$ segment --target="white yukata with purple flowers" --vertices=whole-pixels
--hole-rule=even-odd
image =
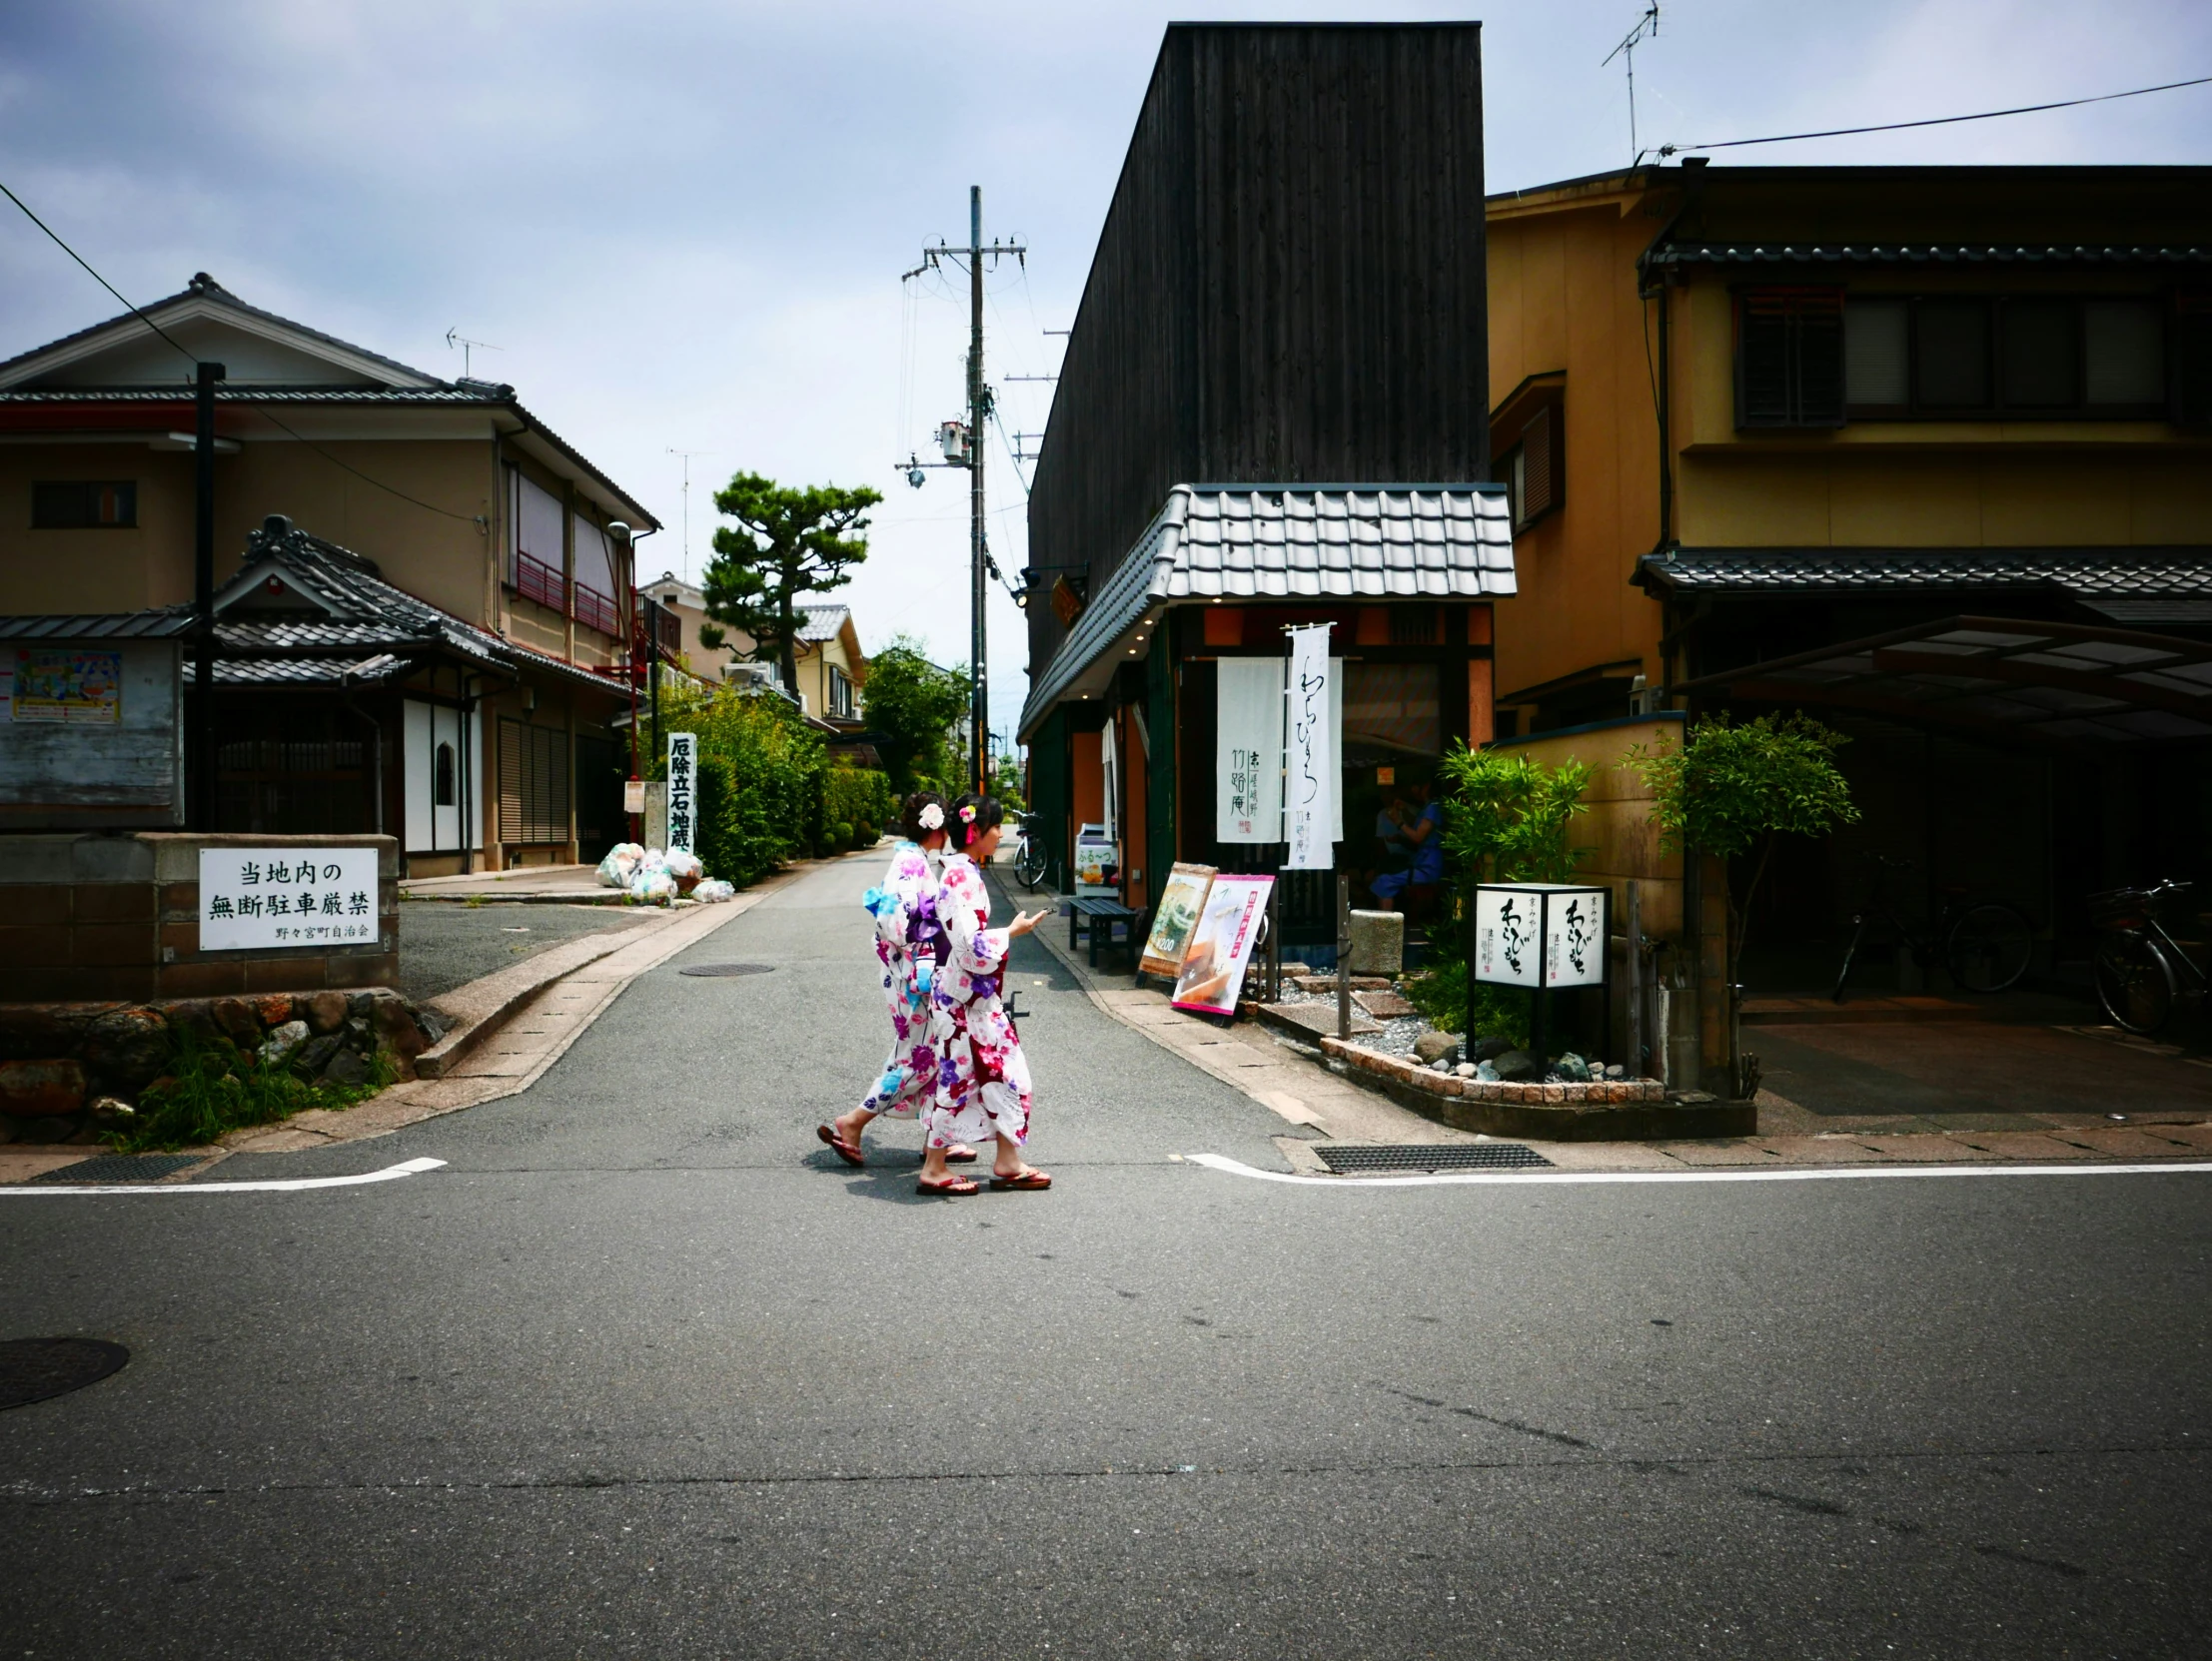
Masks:
[[[1030,1073],[1015,1028],[1002,1003],[1003,976],[1010,940],[1006,930],[987,928],[990,900],[981,873],[969,856],[949,854],[939,883],[937,911],[949,943],[948,955],[935,977],[933,1008],[938,1070],[934,1100],[924,1117],[925,1140],[930,1148],[984,1143],[1001,1136],[1018,1145],[1027,1141],[1032,1105]]]
[[[892,1046],[882,1072],[860,1105],[861,1111],[899,1118],[914,1118],[935,1096],[939,1051],[933,1042],[931,992],[945,948],[945,934],[937,918],[938,884],[931,855],[912,841],[899,842],[884,882],[866,892],[863,902],[875,920],[881,983],[893,1028]]]

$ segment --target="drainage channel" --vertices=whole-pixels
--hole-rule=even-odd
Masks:
[[[1511,1143],[1489,1142],[1476,1144],[1393,1146],[1319,1146],[1314,1150],[1334,1174],[1350,1174],[1414,1171],[1436,1173],[1442,1171],[1551,1168],[1554,1163],[1526,1146]]]

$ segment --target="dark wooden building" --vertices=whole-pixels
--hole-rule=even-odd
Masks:
[[[1217,836],[1217,663],[1226,658],[1282,655],[1282,624],[1330,620],[1345,668],[1347,862],[1363,862],[1377,781],[1424,773],[1449,741],[1489,735],[1489,595],[1513,591],[1505,505],[1489,477],[1480,25],[1458,24],[1174,25],[1167,30],[1075,320],[1031,496],[1027,582],[1031,691],[1021,722],[1045,836],[1066,870],[1077,825],[1111,825],[1122,891],[1142,906],[1173,859],[1270,869],[1278,849]]]

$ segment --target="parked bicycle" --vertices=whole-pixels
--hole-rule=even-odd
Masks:
[[[2125,888],[2088,896],[2092,919],[2100,934],[2093,955],[2093,973],[2099,999],[2112,1023],[2131,1033],[2150,1034],[2165,1024],[2179,995],[2202,998],[2212,986],[2205,972],[2163,926],[2160,915],[2165,903],[2188,892],[2193,885],[2166,880],[2147,888]]]
[[[1035,891],[1044,879],[1050,862],[1046,847],[1035,835],[1036,815],[1033,811],[1016,814],[1018,828],[1014,869],[1015,875],[1025,888]]]
[[[1918,926],[1899,916],[1882,898],[1888,873],[1911,869],[1911,862],[1870,855],[1876,874],[1865,907],[1852,917],[1853,933],[1834,987],[1833,1001],[1841,1004],[1853,962],[1866,938],[1869,924],[1885,924],[1896,943],[1910,950],[1914,962],[1924,968],[1941,963],[1957,987],[1972,993],[1996,993],[2012,987],[2025,973],[2032,953],[2034,926],[2021,910],[2003,902],[1985,901],[1965,906],[1955,899],[1947,900],[1929,926]]]

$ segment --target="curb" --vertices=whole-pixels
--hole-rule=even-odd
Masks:
[[[674,919],[670,913],[665,918],[593,934],[560,945],[428,1001],[423,1006],[453,1023],[444,1037],[414,1060],[418,1079],[443,1079],[527,1001],[575,970],[633,944],[640,935],[668,926]]]

